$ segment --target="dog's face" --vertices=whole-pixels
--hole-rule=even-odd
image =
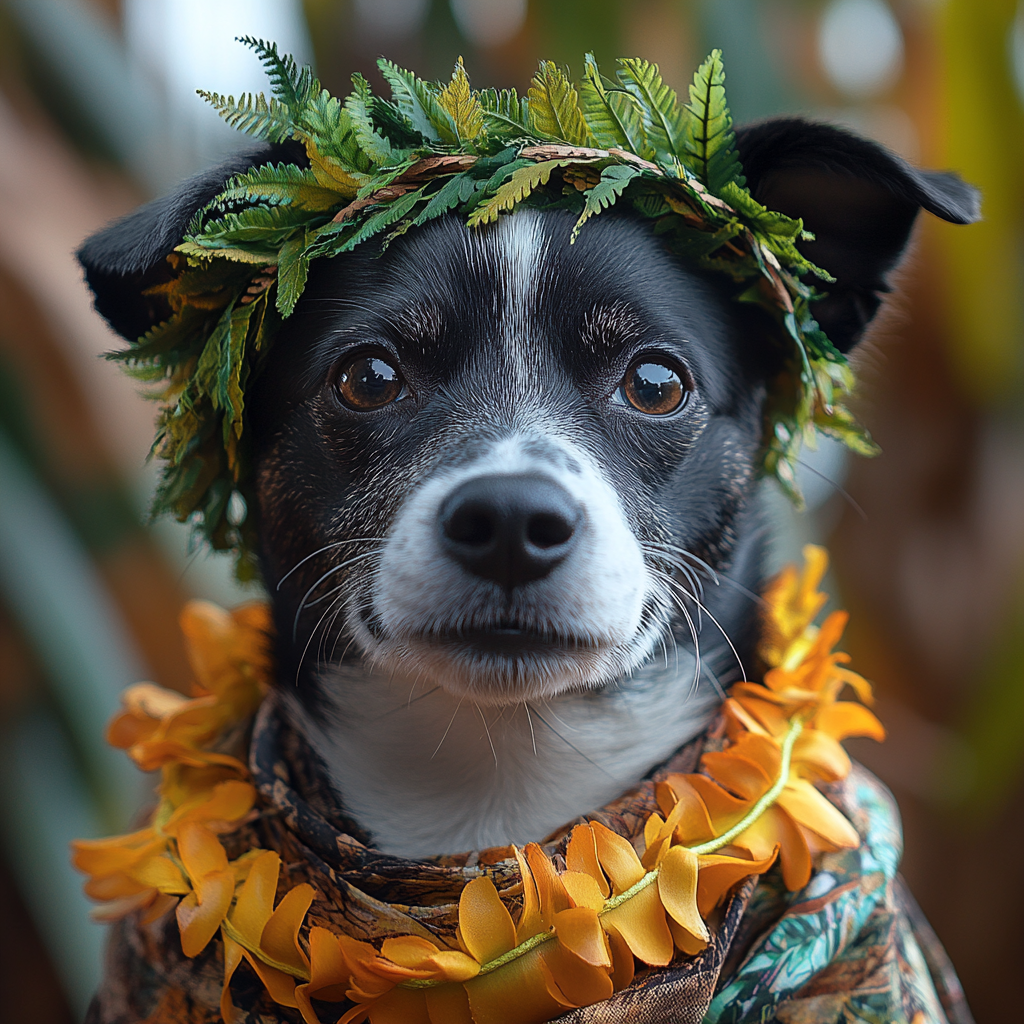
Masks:
[[[470,231],[454,216],[408,236],[378,257],[356,254],[319,267],[258,391],[259,416],[273,424],[257,466],[268,579],[279,586],[280,625],[294,631],[296,656],[312,664],[353,655],[388,673],[423,679],[479,703],[517,702],[600,685],[637,669],[697,605],[692,577],[706,560],[721,566],[736,540],[731,527],[749,489],[761,432],[762,377],[750,349],[767,345],[768,324],[740,313],[715,283],[678,265],[643,224],[623,217],[600,217],[570,246],[571,215],[523,210],[486,230]]]
[[[306,292],[250,388],[248,437],[256,467],[264,572],[275,602],[282,678],[296,678],[315,699],[319,665],[355,660],[393,675],[422,679],[479,704],[510,702],[621,683],[661,645],[688,642],[703,573],[727,567],[742,588],[756,589],[760,576],[747,505],[756,468],[765,388],[782,363],[766,313],[736,303],[732,282],[698,272],[669,256],[648,225],[610,213],[591,220],[574,246],[569,244],[571,216],[520,210],[487,229],[469,231],[454,217],[397,237],[382,256],[367,250],[314,264]],[[920,207],[961,224],[977,217],[977,194],[953,176],[916,171],[874,144],[826,126],[789,118],[738,131],[737,142],[749,188],[757,199],[805,222],[818,237],[805,250],[837,278],[814,310],[824,330],[843,352],[853,346],[873,316]],[[210,171],[91,239],[80,253],[99,311],[132,340],[168,313],[148,289],[195,210],[216,195],[227,177],[257,163],[305,156],[269,146]],[[706,602],[726,633],[756,632],[753,605],[729,608],[720,591]]]

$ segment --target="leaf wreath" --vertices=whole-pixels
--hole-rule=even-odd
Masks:
[[[715,49],[695,74],[685,106],[662,78],[656,65],[640,59],[621,59],[613,80],[602,75],[593,55],[585,55],[583,80],[577,87],[555,63],[542,61],[525,98],[510,90],[473,90],[460,58],[448,83],[430,83],[382,58],[379,64],[392,98],[376,97],[363,76],[353,75],[353,92],[342,102],[328,93],[314,76],[271,43],[245,36],[268,72],[272,96],[201,93],[230,125],[272,143],[295,139],[305,147],[310,167],[269,163],[228,179],[220,193],[195,215],[170,260],[175,276],[159,289],[173,315],[124,351],[115,354],[138,379],[163,384],[154,453],[166,463],[152,510],[190,521],[215,548],[236,550],[240,578],[255,576],[255,527],[231,496],[253,501],[245,405],[246,385],[258,374],[275,332],[302,296],[311,260],[340,254],[377,237],[381,244],[448,211],[457,211],[472,229],[522,205],[557,206],[577,213],[572,242],[593,215],[624,201],[680,256],[734,279],[738,300],[762,306],[772,318],[789,360],[770,392],[766,408],[761,467],[799,504],[795,470],[800,445],[819,429],[865,455],[877,449],[841,403],[855,383],[846,361],[818,327],[810,308],[817,295],[806,275],[832,280],[799,253],[803,223],[762,207],[746,189],[726,97],[721,52]]]

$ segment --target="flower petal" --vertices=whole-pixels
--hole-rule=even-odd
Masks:
[[[868,709],[862,705],[851,702],[843,701],[822,707],[813,718],[814,727],[838,740],[853,736],[867,736],[879,742],[885,741],[886,731],[875,715]]]
[[[562,873],[560,877],[563,885],[576,907],[587,907],[596,911],[602,910],[606,896],[598,882],[591,874],[571,870]]]
[[[370,1024],[431,1024],[424,991],[395,988],[381,997],[371,1006],[369,1016]]]
[[[675,945],[680,951],[689,956],[697,955],[707,948],[708,942],[695,936],[669,917],[668,923]]]
[[[260,948],[276,961],[284,965],[296,974],[305,973],[309,967],[308,958],[298,944],[298,932],[315,895],[313,887],[306,883],[301,883],[288,891],[282,898],[264,928],[260,940]]]
[[[221,1014],[224,1024],[236,1024],[238,1013],[231,998],[230,983],[237,968],[242,961],[243,955],[242,947],[227,935],[223,935],[224,967],[220,1006]],[[320,1024],[315,1020],[311,1022],[307,1020],[307,1024]]]
[[[551,861],[537,843],[528,843],[524,849],[524,853],[531,870],[537,890],[540,905],[541,919],[545,928],[549,928],[554,915],[570,907],[569,897]]]
[[[674,824],[676,841],[685,845],[695,845],[715,838],[715,832],[707,806],[686,775],[672,774],[656,786],[656,795],[659,805],[666,817],[666,824]]]
[[[351,981],[351,974],[336,936],[327,929],[320,927],[312,927],[309,934],[310,982],[295,987],[294,996],[306,1024],[321,1024],[310,999],[315,998],[331,1002],[339,1002],[344,1000]]]
[[[614,991],[611,977],[608,970],[592,964],[558,943],[549,943],[544,947],[543,956],[557,990],[557,994],[568,1003],[577,1007],[588,1006],[611,997]]]
[[[812,728],[803,730],[794,743],[792,759],[793,768],[802,776],[810,774],[815,778],[828,782],[832,782],[845,778],[852,767],[849,757],[837,741],[821,729]]]
[[[471,880],[462,891],[459,904],[459,927],[463,941],[469,954],[482,964],[490,961],[507,952],[516,945],[516,929],[509,912],[502,902],[490,877],[483,876]]]
[[[540,1024],[553,1019],[570,1007],[558,990],[544,961],[540,947],[485,975],[480,975],[465,985],[475,1024]]]
[[[697,855],[678,845],[669,850],[661,862],[657,883],[660,899],[669,915],[692,935],[706,943],[711,938],[697,908],[698,860]]]
[[[195,889],[181,900],[176,909],[176,914],[180,932],[182,950],[187,957],[195,957],[204,949],[219,928],[227,912],[234,894],[234,879],[232,871],[225,869],[207,874],[195,883]]]
[[[446,984],[425,990],[426,1004],[431,1024],[474,1024],[470,1010],[469,1001],[465,988],[460,984]]]
[[[616,993],[626,988],[632,983],[635,972],[635,961],[633,953],[618,930],[605,917],[602,922],[608,937],[609,945],[613,962],[613,968],[611,974],[613,989]]]
[[[599,863],[595,836],[592,828],[588,825],[577,825],[572,831],[566,850],[566,863],[569,870],[589,875],[594,878],[605,897],[611,894],[608,883]]]
[[[591,827],[594,833],[599,861],[613,888],[613,893],[618,894],[628,889],[642,879],[646,873],[638,855],[628,840],[598,822],[592,822]]]
[[[788,812],[794,820],[839,848],[856,849],[860,844],[860,837],[848,820],[820,793],[806,780],[791,778],[778,798],[778,805]]]
[[[222,871],[228,867],[228,862],[226,852],[214,833],[204,825],[188,821],[182,825],[178,835],[178,854],[193,884],[210,873]]]
[[[699,857],[699,868],[697,894],[697,902],[698,910],[702,918],[706,918],[736,884],[751,875],[765,873],[774,861],[778,851],[774,850],[771,856],[758,860],[750,860],[718,854]]]
[[[653,966],[666,966],[672,958],[674,946],[656,884],[650,884],[621,905],[603,915],[602,921],[616,929],[636,957]]]
[[[288,974],[266,964],[257,957],[243,949],[243,956],[254,970],[263,984],[272,1000],[280,1005],[292,1008],[298,1008],[298,1003],[295,997],[295,991],[297,986],[296,979]]]
[[[540,899],[536,882],[532,870],[523,850],[518,847],[512,847],[520,870],[521,882],[523,889],[523,904],[515,934],[516,944],[545,929],[541,913]]]
[[[701,767],[719,784],[745,801],[755,801],[771,787],[773,780],[757,763],[738,755],[733,747],[726,751],[706,753],[701,760]]]
[[[734,845],[749,852],[754,859],[767,858],[778,846],[784,882],[790,891],[795,891],[806,885],[810,877],[812,866],[811,854],[801,830],[781,807],[772,806],[734,841]]]
[[[177,864],[166,854],[145,859],[131,869],[131,877],[146,885],[157,889],[162,893],[174,895],[183,895],[190,891],[190,887]]]
[[[214,831],[226,831],[249,813],[255,801],[256,794],[253,785],[239,780],[229,780],[220,783],[196,806],[178,808],[163,827],[164,832],[174,835],[182,822],[187,820],[205,823]],[[223,823],[223,828],[212,828],[211,822]]]
[[[231,924],[251,948],[259,946],[263,930],[272,915],[280,868],[280,857],[275,851],[263,851],[252,863],[248,876],[242,886],[230,917]]]
[[[612,962],[605,934],[596,911],[583,907],[578,907],[560,911],[552,920],[558,942],[578,957],[595,967],[611,968]]]

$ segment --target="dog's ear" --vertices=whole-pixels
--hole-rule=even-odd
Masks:
[[[133,341],[170,315],[170,310],[161,298],[144,295],[145,290],[169,277],[171,270],[165,259],[180,242],[193,214],[216,196],[228,179],[255,166],[280,161],[308,164],[304,150],[297,142],[279,144],[259,144],[239,152],[221,164],[186,179],[174,191],[143,206],[88,238],[76,254],[85,271],[86,280],[93,292],[95,308],[119,334]]]
[[[947,221],[963,225],[980,219],[980,193],[953,173],[917,170],[879,145],[841,129],[796,118],[774,119],[737,130],[737,144],[747,183],[756,200],[772,209],[800,219],[817,240],[800,244],[808,258],[836,278],[835,284],[821,286],[828,296],[812,305],[813,313],[833,343],[845,353],[857,343],[881,304],[881,294],[889,290],[887,277],[904,252],[917,212],[922,208]]]

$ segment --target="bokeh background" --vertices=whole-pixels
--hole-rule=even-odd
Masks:
[[[100,740],[121,688],[142,677],[185,690],[189,678],[176,627],[177,610],[190,595],[231,603],[253,596],[232,583],[229,564],[190,546],[187,525],[143,525],[155,470],[146,464],[153,409],[101,354],[119,344],[94,313],[71,252],[87,234],[218,158],[239,142],[193,94],[196,87],[236,93],[264,87],[258,62],[232,38],[245,33],[276,39],[343,95],[354,70],[381,86],[373,60],[382,53],[428,77],[446,76],[460,53],[477,84],[525,87],[540,56],[580,71],[585,49],[607,63],[620,54],[655,59],[678,90],[713,45],[724,50],[731,106],[738,123],[794,110],[854,127],[919,164],[956,170],[984,191],[985,221],[966,229],[924,221],[888,312],[859,356],[861,415],[885,450],[882,459],[854,463],[828,444],[807,456],[808,513],[797,517],[776,500],[778,562],[812,539],[829,544],[835,562],[831,587],[853,617],[846,644],[858,669],[875,682],[890,739],[884,746],[858,745],[856,754],[890,785],[902,805],[906,834],[905,875],[959,969],[979,1024],[1017,1020],[1024,908],[1024,477],[1024,2],[1006,0],[143,0],[0,0],[0,1003],[3,1019],[58,1024],[80,1019],[98,975],[104,928],[94,923],[66,854],[69,839],[122,829],[150,785]]]

